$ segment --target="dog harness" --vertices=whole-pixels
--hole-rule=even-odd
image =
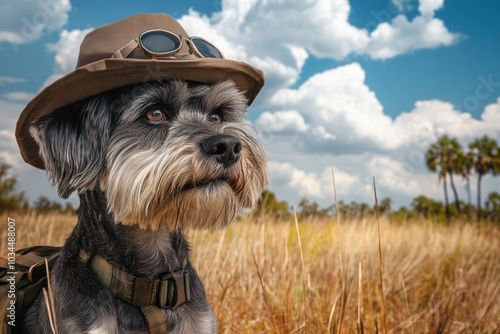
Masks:
[[[111,264],[101,256],[97,255],[90,257],[86,254],[80,254],[81,258],[88,263],[103,285],[110,291],[113,296],[121,299],[127,303],[140,308],[146,320],[150,334],[167,334],[167,328],[166,320],[162,310],[167,309],[173,310],[184,303],[190,300],[190,294],[189,273],[185,266],[179,270],[162,274],[158,278],[152,279],[132,275]]]

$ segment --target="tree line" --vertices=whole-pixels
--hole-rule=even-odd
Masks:
[[[495,140],[485,136],[470,143],[466,152],[457,140],[446,135],[441,137],[429,147],[426,153],[426,160],[429,170],[438,173],[438,182],[443,182],[444,198],[446,202],[437,201],[422,195],[415,197],[408,208],[403,206],[394,211],[392,199],[384,198],[379,201],[377,209],[380,214],[399,220],[422,218],[449,222],[451,218],[461,218],[465,211],[470,221],[474,215],[477,220],[488,220],[500,223],[500,192],[493,192],[487,195],[484,210],[481,204],[481,184],[483,177],[489,173],[496,175],[500,173],[500,150]],[[30,205],[24,193],[17,190],[17,179],[10,174],[11,167],[0,160],[0,213],[5,211],[34,210],[41,212],[74,212],[75,208],[69,203],[63,205],[56,201],[52,201],[42,195]],[[273,192],[264,189],[261,200],[253,212],[254,215],[268,214],[278,217],[288,217],[292,215],[292,209],[287,202],[278,200]],[[337,203],[338,214],[345,219],[361,219],[374,214],[375,207],[366,203],[360,203],[353,201],[348,203],[341,200]],[[337,213],[334,205],[322,209],[319,204],[304,197],[295,209],[300,218],[311,217],[335,217]],[[466,203],[459,199],[456,189],[454,177],[459,177],[466,182],[468,198]],[[472,205],[471,192],[471,179],[472,175],[477,175],[477,205]],[[448,195],[448,182],[451,187],[456,204],[450,206]]]
[[[338,201],[337,206],[339,215],[343,220],[348,221],[358,220],[366,218],[373,218],[376,209],[379,214],[384,216],[391,220],[400,222],[404,221],[413,220],[429,219],[438,222],[450,222],[446,212],[446,205],[442,202],[421,195],[414,198],[408,207],[402,206],[397,209],[394,208],[392,199],[386,197],[380,200],[377,207],[368,203],[352,201],[348,203],[342,200]],[[262,193],[262,198],[253,214],[256,215],[270,215],[276,218],[290,218],[293,214],[293,208],[289,206],[286,201],[279,201],[273,192],[266,190]],[[310,218],[336,218],[336,209],[334,204],[322,209],[319,204],[304,197],[295,209],[296,213],[299,219]],[[482,219],[500,224],[500,192],[492,192],[487,196],[485,208],[482,212]],[[450,218],[458,219],[461,218],[455,207],[450,207],[449,212]],[[469,206],[465,202],[460,202],[460,207],[465,208],[476,214],[477,208],[473,205]]]
[[[49,212],[68,212],[75,213],[75,208],[68,202],[63,205],[56,201],[50,201],[46,196],[41,196],[30,205],[23,191],[17,191],[17,178],[10,174],[11,166],[1,161],[0,162],[0,213],[11,211],[18,211],[35,210],[42,213]]]
[[[481,184],[484,176],[490,173],[495,176],[500,173],[500,150],[497,142],[493,139],[486,136],[476,139],[468,145],[468,150],[464,150],[456,138],[443,135],[434,143],[429,148],[426,153],[426,162],[429,170],[438,174],[438,182],[443,182],[443,187],[445,203],[445,214],[448,222],[451,216],[451,212],[448,195],[448,180],[454,196],[456,213],[460,217],[465,209],[469,219],[472,219],[474,211],[478,222],[486,215],[482,210],[481,191]],[[454,180],[454,176],[459,177],[465,181],[466,185],[468,200],[465,205],[460,200],[456,188]],[[475,174],[477,178],[477,198],[476,207],[472,206],[471,193],[471,176]],[[487,204],[493,202],[496,197],[490,194]]]

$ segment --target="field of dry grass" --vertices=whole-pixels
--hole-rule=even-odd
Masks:
[[[215,232],[193,231],[188,234],[193,248],[192,260],[204,282],[210,302],[220,322],[220,333],[376,333],[500,333],[500,228],[486,225],[480,227],[470,224],[447,226],[424,221],[409,223],[391,223],[382,218],[380,223],[382,259],[379,255],[379,241],[376,219],[340,223],[340,227],[334,222],[325,220],[283,221],[264,217],[257,219],[244,217],[225,230]],[[38,216],[33,214],[12,214],[17,223],[17,248],[38,244],[61,245],[76,221],[74,217],[63,215]],[[1,215],[0,252],[5,254],[7,215]]]

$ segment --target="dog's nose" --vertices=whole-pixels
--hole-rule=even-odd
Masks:
[[[228,167],[238,161],[242,147],[242,145],[240,141],[237,137],[229,135],[214,135],[202,142],[202,146],[205,152],[215,157],[217,161]]]

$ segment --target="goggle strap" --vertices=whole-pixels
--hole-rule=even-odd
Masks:
[[[139,45],[136,39],[134,39],[126,45],[117,51],[113,53],[112,58],[127,58]]]
[[[206,56],[201,53],[197,48],[192,39],[197,39],[207,43],[210,47],[214,48],[221,57],[224,58],[220,50],[212,44],[204,39],[200,37],[192,37],[190,38],[182,36],[178,36],[168,31],[166,31],[179,39],[180,43],[178,48],[169,52],[165,52],[166,56],[154,56],[155,58],[186,59],[192,59],[192,54],[187,55],[183,56],[178,56],[177,54],[182,47],[182,45],[185,41],[189,48],[191,53],[194,53],[197,57],[205,58]],[[134,39],[126,45],[112,54],[111,58],[117,58],[121,59],[129,57],[137,48],[142,49],[137,39]],[[176,55],[173,57],[171,56]]]

